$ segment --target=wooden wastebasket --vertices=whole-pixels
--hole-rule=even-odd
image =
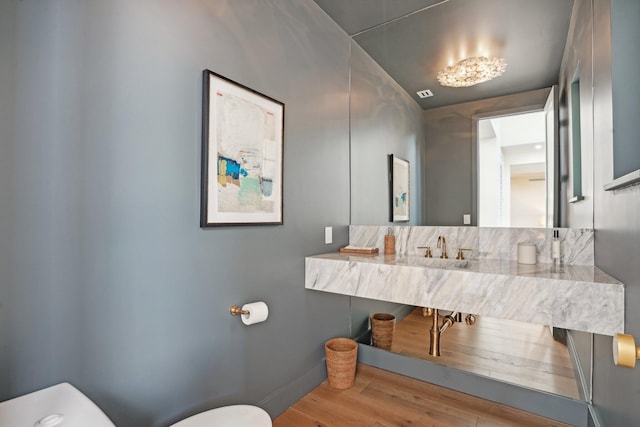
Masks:
[[[329,385],[338,389],[347,389],[354,385],[355,377],[357,358],[357,344],[354,340],[346,338],[335,338],[325,342],[325,349],[327,373]]]
[[[395,328],[395,316],[387,313],[374,313],[370,317],[372,336],[372,345],[382,349],[391,350]]]

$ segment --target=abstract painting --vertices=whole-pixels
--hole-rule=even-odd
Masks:
[[[208,70],[203,70],[202,180],[201,185],[201,227],[258,224],[282,224],[282,192],[284,104],[260,93]]]
[[[410,220],[410,167],[409,161],[405,160],[390,153],[389,157],[390,197],[390,222],[405,222]]]

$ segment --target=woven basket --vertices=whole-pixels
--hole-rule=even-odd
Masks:
[[[383,349],[391,350],[395,326],[395,315],[384,313],[375,313],[370,316],[372,335],[372,340],[373,346]]]
[[[347,389],[354,385],[355,377],[357,358],[357,344],[354,340],[346,338],[335,338],[325,342],[325,349],[327,372],[329,385],[338,389]]]

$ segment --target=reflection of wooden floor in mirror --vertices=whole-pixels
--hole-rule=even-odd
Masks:
[[[468,326],[463,322],[457,323],[445,331],[441,336],[441,357],[433,357],[428,354],[429,346],[429,330],[432,324],[432,317],[424,317],[420,307],[401,320],[396,326],[392,349],[393,352],[426,360],[510,383],[553,393],[577,399],[581,398],[577,381],[567,347],[554,340],[548,327],[540,325],[483,317],[477,317],[476,325]]]

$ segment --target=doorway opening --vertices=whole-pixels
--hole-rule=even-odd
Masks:
[[[478,121],[478,225],[482,227],[519,227],[542,228],[547,227],[547,149],[547,133],[544,110],[524,113],[484,118]]]

